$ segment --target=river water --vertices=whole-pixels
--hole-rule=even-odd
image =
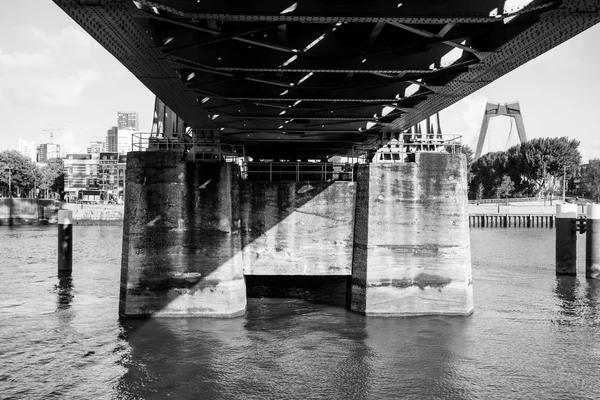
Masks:
[[[342,309],[295,299],[249,299],[247,316],[229,320],[205,319],[156,319],[121,322],[117,318],[122,227],[75,226],[73,278],[59,280],[56,273],[56,227],[0,227],[0,398],[5,399],[163,399],[387,399],[410,398],[489,399],[493,398],[600,399],[600,282],[584,279],[584,236],[579,237],[578,277],[556,277],[554,273],[554,230],[545,228],[471,228],[475,311],[471,317],[367,318]]]

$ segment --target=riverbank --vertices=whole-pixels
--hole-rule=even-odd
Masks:
[[[57,223],[57,211],[60,207],[61,203],[58,201],[50,199],[5,198],[0,198],[0,225],[19,225],[42,224],[53,224]]]
[[[86,204],[62,203],[62,209],[67,210],[71,210],[73,213],[73,221],[74,225],[123,225],[124,205],[102,204],[92,205]]]

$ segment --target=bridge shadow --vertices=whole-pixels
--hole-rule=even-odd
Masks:
[[[248,306],[247,318],[225,319],[208,319],[186,318],[176,319],[122,320],[117,346],[114,351],[125,371],[114,388],[116,398],[154,397],[243,399],[248,398],[296,398],[307,392],[318,398],[366,398],[368,388],[373,387],[373,371],[377,370],[378,361],[370,347],[366,317],[346,311],[291,300],[280,302],[267,299],[252,299]]]
[[[130,267],[124,256],[122,272],[121,301],[128,295],[136,295],[136,300],[145,303],[138,306],[144,313],[139,317],[149,317],[201,291],[217,301],[222,285],[226,287],[236,280],[243,280],[243,251],[261,237],[317,198],[325,202],[335,194],[335,182],[262,182],[242,181],[220,170],[218,164],[206,163],[201,164],[185,163],[184,169],[169,172],[175,174],[185,173],[185,186],[178,192],[164,189],[164,184],[148,170],[143,178],[146,188],[127,200],[136,204],[127,204],[130,216],[125,215],[123,252],[135,251],[137,277],[129,272]],[[195,305],[190,311],[210,314],[214,311],[209,303],[199,306]],[[130,223],[141,218],[146,222],[144,228],[134,233],[130,228]],[[275,241],[267,250],[277,254],[286,243]],[[283,292],[263,292],[258,296],[277,295],[288,295]],[[255,188],[270,186],[268,197]],[[270,283],[278,286],[277,278],[269,276]],[[123,283],[128,276],[133,279],[134,285]],[[353,209],[344,211],[349,214],[352,222],[354,216]],[[339,292],[339,274],[334,280]],[[303,289],[294,289],[299,294]],[[351,252],[352,244],[350,239],[349,247]],[[327,275],[320,280],[328,280]],[[258,294],[251,290],[249,294]],[[120,313],[121,317],[130,318]]]

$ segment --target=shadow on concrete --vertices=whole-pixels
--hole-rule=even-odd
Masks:
[[[248,298],[295,298],[307,300],[311,302],[345,308],[347,295],[348,283],[350,276],[303,276],[259,275],[247,275],[245,278]]]

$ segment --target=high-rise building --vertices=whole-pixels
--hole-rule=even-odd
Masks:
[[[56,158],[61,158],[61,148],[59,144],[49,143],[40,144],[39,151],[39,162],[44,163],[51,159]]]
[[[118,129],[130,129],[138,131],[139,130],[139,126],[138,113],[131,111],[118,111]]]
[[[106,145],[105,148],[106,152],[116,153],[121,154],[126,154],[133,150],[132,147],[133,134],[137,133],[137,131],[133,129],[120,129],[117,127],[113,127],[107,131]]]
[[[119,129],[117,135],[117,152],[120,154],[126,154],[132,150],[132,143],[133,135],[136,131],[129,129]]]
[[[36,145],[34,141],[29,142],[22,139],[18,139],[18,152],[25,157],[29,158],[32,162],[36,162],[37,160]]]
[[[109,152],[114,152],[116,153],[118,149],[118,127],[114,126],[107,131],[106,144],[106,150]]]
[[[87,149],[87,153],[90,154],[98,154],[103,151],[105,146],[105,142],[101,141],[90,141],[89,147]]]

